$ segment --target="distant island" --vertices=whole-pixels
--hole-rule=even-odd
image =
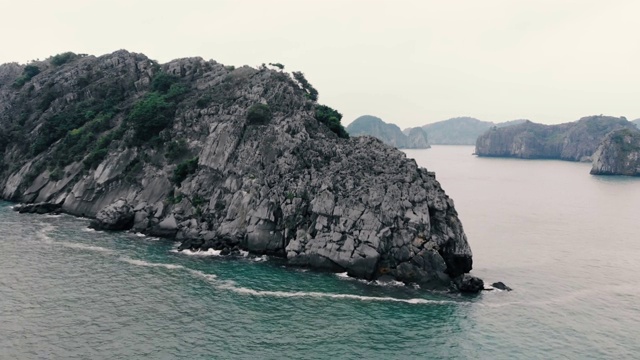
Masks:
[[[630,122],[634,123],[639,129],[640,127],[640,119],[637,119]]]
[[[395,124],[385,122],[381,119],[377,117],[369,115],[365,115],[359,117],[346,127],[346,129],[350,136],[361,136],[368,135],[379,139],[386,144],[402,149],[423,149],[430,148],[429,142],[427,137],[427,133],[420,128],[415,128],[405,133]]]
[[[578,121],[554,125],[547,125],[535,123],[528,121],[517,125],[501,128],[493,127],[477,139],[475,152],[477,156],[498,157],[510,157],[528,159],[556,159],[572,161],[591,161],[594,153],[606,135],[615,130],[622,129],[637,129],[632,123],[623,118],[599,115],[582,118]]]
[[[625,128],[608,133],[594,154],[593,159],[591,174],[598,175],[615,175],[640,176],[640,130],[636,129]]]
[[[475,145],[477,138],[492,127],[503,127],[522,123],[526,120],[516,120],[500,123],[482,121],[472,117],[458,117],[429,124],[419,127],[425,130],[428,136],[430,144],[443,145]],[[409,128],[404,130],[406,134],[416,128]]]

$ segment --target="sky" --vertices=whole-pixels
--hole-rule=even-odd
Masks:
[[[198,56],[228,65],[256,67],[263,63],[280,62],[289,71],[302,71],[320,94],[319,101],[343,112],[343,125],[362,115],[375,115],[404,129],[464,115],[495,122],[521,119],[550,124],[572,121],[584,116],[602,114],[633,119],[640,117],[640,0],[460,0],[456,1],[408,0],[383,1],[369,0],[165,0],[42,0],[30,1],[0,0],[0,63],[13,62],[25,63],[67,51],[100,55],[123,49],[144,54],[163,63],[176,58]]]

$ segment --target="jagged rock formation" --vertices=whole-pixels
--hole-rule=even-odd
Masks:
[[[617,175],[640,176],[640,130],[634,129],[625,129],[613,131],[606,136],[594,154],[591,173],[595,175]]]
[[[351,136],[372,136],[381,140],[386,144],[402,149],[423,149],[430,148],[426,133],[419,128],[415,128],[405,134],[397,125],[385,122],[379,118],[368,115],[364,115],[353,121],[346,129]]]
[[[119,51],[100,57],[72,55],[59,61],[48,60],[32,64],[39,72],[17,64],[0,65],[0,193],[4,199],[29,203],[46,202],[70,214],[95,218],[91,226],[101,229],[131,229],[153,235],[175,237],[184,242],[181,248],[204,249],[239,249],[285,257],[290,265],[345,271],[356,277],[373,279],[385,276],[435,287],[457,286],[460,291],[477,291],[480,280],[464,275],[472,269],[472,253],[453,204],[433,175],[400,152],[371,137],[341,138],[331,110],[310,100],[308,88],[281,71],[243,67],[236,69],[199,58],[178,59],[161,65],[140,54]],[[318,118],[320,112],[331,115],[327,123]]]
[[[475,152],[477,156],[510,157],[529,159],[558,159],[572,161],[591,161],[591,157],[606,134],[614,130],[634,127],[631,123],[622,118],[604,116],[600,115],[585,117],[575,122],[553,125],[547,125],[539,124],[528,121],[518,125],[501,128],[492,128],[477,139]]]
[[[515,120],[502,123],[496,123],[484,121],[469,117],[459,117],[428,124],[421,127],[427,134],[431,144],[444,145],[475,145],[477,138],[486,131],[494,126],[501,127],[519,124],[526,120]],[[416,128],[404,129],[405,135]]]

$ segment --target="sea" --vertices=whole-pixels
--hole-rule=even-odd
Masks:
[[[125,232],[98,232],[87,229],[89,220],[65,215],[38,215],[14,213],[9,202],[0,202],[0,359],[639,359],[640,351],[640,178],[591,176],[589,164],[547,160],[525,160],[475,157],[471,146],[438,146],[425,150],[405,150],[406,155],[433,172],[455,204],[474,254],[473,275],[483,278],[488,285],[501,280],[514,291],[486,291],[473,296],[431,291],[397,283],[371,283],[336,274],[289,268],[280,260],[246,254],[231,259],[213,251],[205,253],[178,253],[176,242]]]

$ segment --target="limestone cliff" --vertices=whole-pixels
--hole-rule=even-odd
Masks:
[[[0,192],[3,198],[28,203],[41,202],[67,213],[95,218],[92,225],[100,229],[128,229],[160,236],[175,237],[183,242],[181,247],[196,250],[241,248],[253,253],[283,256],[292,265],[343,271],[360,278],[373,279],[385,276],[435,287],[453,286],[463,291],[479,291],[482,282],[467,275],[472,266],[472,253],[453,204],[431,172],[421,168],[401,152],[370,137],[345,138],[334,110],[314,102],[309,86],[280,71],[242,67],[237,69],[199,58],[185,58],[161,65],[141,54],[119,51],[102,57],[69,55],[61,59],[57,57],[28,65],[0,65]],[[34,212],[47,212],[47,207],[31,206]]]
[[[508,157],[531,159],[558,159],[572,161],[591,161],[591,157],[602,140],[609,132],[618,129],[635,127],[627,119],[604,116],[595,116],[585,117],[575,122],[553,125],[547,125],[539,124],[528,121],[522,124],[500,128],[491,128],[477,139],[475,153],[479,156]]]
[[[640,176],[640,131],[636,129],[621,129],[608,134],[599,146],[594,155],[592,165],[591,174],[598,175],[617,175]]]
[[[412,131],[406,134],[396,125],[391,123],[387,123],[377,117],[368,115],[364,115],[359,117],[347,126],[346,130],[352,136],[372,136],[391,146],[403,149],[423,149],[430,148],[426,133],[420,129],[412,129]]]

